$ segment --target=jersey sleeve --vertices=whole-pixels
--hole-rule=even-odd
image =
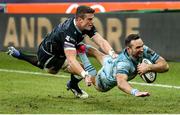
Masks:
[[[76,50],[75,46],[76,47],[75,43],[76,44],[75,40],[73,39],[75,38],[70,37],[72,36],[66,35],[65,38],[64,45],[64,49],[67,50]]]
[[[117,69],[116,74],[124,74],[128,75],[130,70],[130,66],[129,63],[125,62],[118,62],[117,65]]]
[[[160,56],[154,51],[150,48],[148,46],[144,46],[144,53],[146,58],[150,60],[154,63],[158,60]]]
[[[86,34],[91,38],[95,35],[97,31],[94,25],[91,30],[87,31],[89,30],[84,31],[85,35]]]

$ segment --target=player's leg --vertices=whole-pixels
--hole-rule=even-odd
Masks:
[[[101,52],[97,49],[94,47],[90,45],[86,45],[86,50],[88,51],[86,51],[88,55],[93,56],[101,63],[102,66],[103,64],[103,60],[105,56],[105,54]]]
[[[35,66],[39,67],[37,61],[38,63],[37,56],[28,54],[25,54],[18,50],[12,46],[8,47],[8,49],[7,54],[12,56],[18,59],[26,61],[30,63]]]
[[[65,57],[63,58],[58,57],[50,54],[44,50],[43,50],[41,46],[38,51],[37,56],[33,56],[24,54],[18,50],[13,47],[9,47],[9,49],[8,54],[11,55],[16,58],[27,61],[36,66],[42,68],[40,69],[45,69],[48,73],[55,74],[62,68],[66,68],[66,70],[68,66],[66,61],[64,60],[66,59]],[[71,78],[73,82],[70,83],[70,81],[67,85],[69,90],[70,89],[73,92],[76,97],[83,98],[87,98],[88,96],[88,94],[84,91],[78,87],[78,84],[82,79],[83,78],[77,79],[72,73]]]
[[[104,68],[102,67],[98,72],[96,76],[95,78],[94,76],[94,80],[93,83],[95,87],[95,89],[101,92],[106,92],[113,88],[115,86],[116,86],[114,82],[107,80],[108,76],[105,74],[104,73]]]
[[[71,80],[67,82],[67,90],[71,90],[76,97],[81,98],[88,98],[88,94],[83,90],[80,88],[79,88],[78,84],[82,79],[83,78],[79,78],[79,76],[71,74]]]
[[[94,55],[100,60],[103,58],[101,57],[105,55],[99,51],[97,51],[97,49],[92,47],[92,46],[89,45],[87,48],[86,45],[82,43],[78,45],[77,49],[78,55],[80,58],[83,64],[83,66],[88,73],[92,76],[91,81],[92,79],[93,84],[95,84],[95,79],[96,73],[97,73],[95,68],[93,67],[88,58],[86,54],[88,50],[89,51],[91,52],[89,53],[95,53]],[[69,83],[74,85],[77,86],[79,85],[77,84],[81,81],[81,77],[77,76],[71,75],[71,81],[70,79]]]
[[[38,53],[38,65],[43,68],[43,69],[49,73],[54,74],[58,73],[59,71],[65,64],[66,57],[64,56],[65,57],[54,56],[56,55],[47,54],[46,52],[39,50]]]
[[[91,76],[95,76],[97,73],[95,68],[93,67],[86,54],[88,50],[87,49],[85,44],[81,44],[79,45],[78,45],[77,49],[77,53],[80,58],[82,63],[85,70],[85,71],[89,71],[88,72]]]
[[[62,69],[68,72],[71,72],[70,67],[67,62],[65,55],[64,57],[60,57],[58,56],[52,55],[44,50],[43,48],[41,51],[41,47],[39,51],[38,50],[38,55],[39,65],[43,67],[46,71],[52,74],[54,74],[58,73],[59,70]],[[81,78],[75,77],[72,73],[71,76],[71,82],[68,82],[67,84],[67,88],[71,90],[74,94],[76,97],[83,98],[87,98],[88,96],[88,94],[84,91],[78,87],[78,83],[83,79]]]
[[[67,90],[68,90],[72,91],[75,96],[79,98],[88,98],[88,94],[78,86],[78,84],[82,79],[83,78],[77,75],[73,74],[73,71],[71,71],[71,68],[68,64],[66,60],[64,64],[62,67],[62,69],[66,72],[67,72],[71,73],[71,77],[69,81],[67,83]],[[82,63],[81,66],[83,66]]]
[[[67,71],[71,73],[71,78],[70,79],[67,83],[67,90],[68,90],[72,91],[75,96],[79,98],[88,98],[88,94],[79,87],[78,84],[82,79],[83,78],[79,76],[72,73],[71,72],[73,71],[70,70],[70,66],[66,66],[66,69],[65,67],[61,67],[66,71]]]
[[[92,77],[96,76],[96,72],[97,73],[95,68],[93,67],[88,58],[86,54],[86,45],[82,43],[78,45],[76,49],[77,49],[77,53],[80,58],[82,62],[82,65],[86,72],[87,70],[88,74],[92,76]],[[71,79],[70,83],[77,85],[78,85],[78,83],[82,80],[81,77],[80,77],[76,75],[76,76],[71,76]],[[73,77],[73,80],[72,78]]]
[[[81,60],[83,65],[82,65],[86,72],[87,70],[88,72],[91,76],[95,76],[96,74],[96,70],[92,65],[87,57],[86,53],[85,49],[86,51],[86,46],[83,44],[79,44],[81,45],[78,45],[77,49],[77,53]],[[80,76],[71,74],[71,79],[72,80],[68,81],[67,85],[67,89],[71,89],[71,91],[77,96],[75,97],[86,98],[88,97],[88,94],[84,91],[79,88],[78,84],[82,79]],[[75,89],[77,90],[74,90]],[[76,93],[77,92],[79,93]]]
[[[95,82],[97,72],[96,71],[95,69],[91,64],[87,56],[87,54],[93,56],[103,65],[103,60],[105,56],[105,54],[104,54],[98,50],[94,47],[90,45],[83,44],[79,45],[78,50],[78,54],[81,60],[86,71],[88,71],[88,72],[91,76],[91,80],[94,86],[95,84],[96,80]],[[84,50],[85,48],[85,52]]]

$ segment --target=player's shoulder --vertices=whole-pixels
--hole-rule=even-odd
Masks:
[[[144,50],[144,54],[145,53],[153,55],[155,52],[154,50],[153,50],[149,47],[145,45],[143,46]]]
[[[125,48],[123,51],[119,53],[118,58],[119,61],[129,62],[130,60],[126,50]]]
[[[131,63],[131,62],[126,56],[122,55],[123,56],[119,56],[117,61],[116,64],[116,65],[120,67],[124,67],[128,68],[132,66]]]
[[[149,47],[144,45],[144,47],[143,45],[144,50],[143,54],[144,53],[143,55],[147,58],[147,57],[151,57],[155,55],[158,55],[156,52]]]
[[[69,23],[73,23],[74,17],[69,17],[71,18],[67,18],[62,24],[68,25]]]
[[[127,60],[125,61],[118,61],[116,64],[117,67],[124,67],[128,68],[131,67],[131,62],[130,64]]]
[[[59,28],[61,28],[63,30],[75,29],[74,28],[73,22],[74,18],[75,17],[71,17],[67,19],[63,22],[64,23],[59,24]]]
[[[146,52],[150,49],[147,45],[143,45],[143,51]]]
[[[128,67],[132,66],[132,63],[130,58],[127,53],[125,49],[119,54],[117,64],[119,66],[124,66]]]
[[[129,61],[117,61],[119,62],[115,63],[116,64],[115,68],[116,68],[117,73],[121,73],[126,74],[128,75],[130,71],[132,66],[131,65],[131,64],[127,62]]]

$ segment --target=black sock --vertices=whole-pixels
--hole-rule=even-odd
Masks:
[[[76,75],[71,74],[71,78],[70,83],[72,86],[78,85],[78,83],[83,79],[79,79],[74,76]]]
[[[79,79],[74,76],[76,75],[71,74],[70,87],[76,90],[77,92],[82,94],[82,92],[78,85],[78,83],[83,79]]]
[[[25,54],[21,52],[20,53],[20,57],[19,55],[18,59],[24,60],[28,62],[37,67],[39,67],[37,63],[38,63],[38,61],[37,56]]]

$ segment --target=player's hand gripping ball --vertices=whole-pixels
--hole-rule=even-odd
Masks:
[[[155,72],[148,72],[142,75],[141,74],[141,78],[146,82],[149,83],[153,83],[156,79],[157,73]],[[147,59],[143,59],[142,62],[142,63],[151,64],[153,63]]]

